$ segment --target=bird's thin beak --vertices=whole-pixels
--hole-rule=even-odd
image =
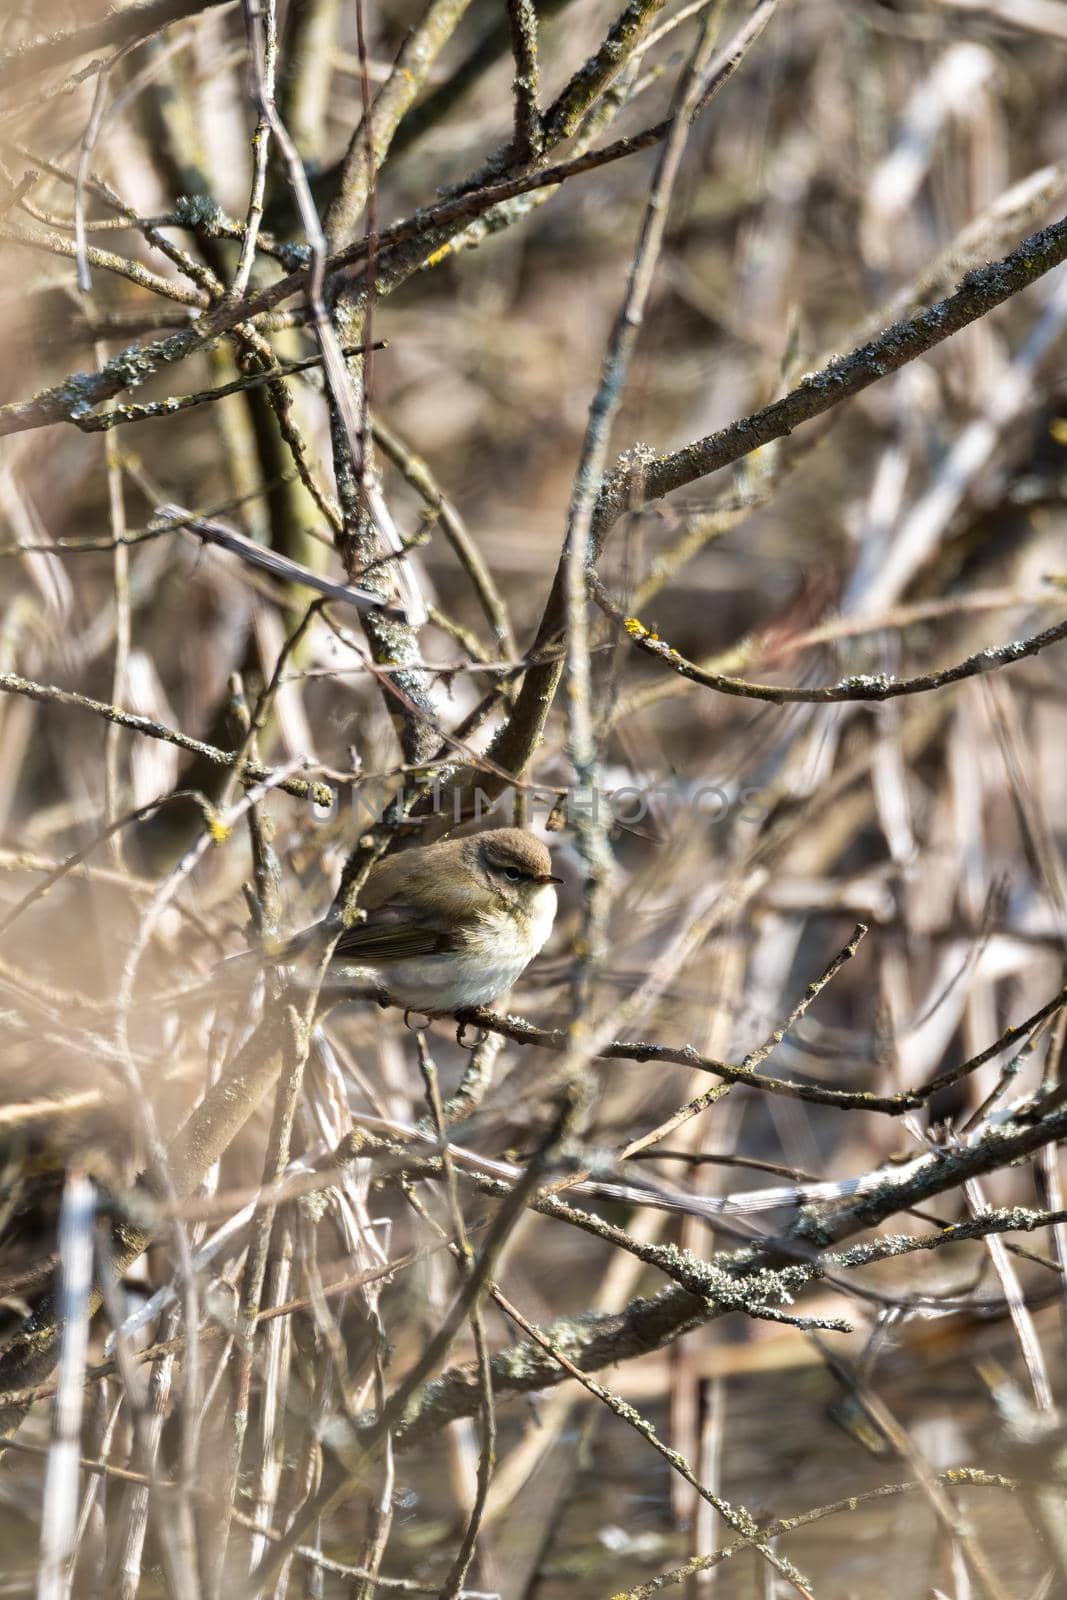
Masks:
[[[543,874],[538,877],[537,881],[542,884],[562,884],[563,879],[557,876],[550,874]]]

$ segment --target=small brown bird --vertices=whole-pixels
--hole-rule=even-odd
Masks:
[[[539,838],[519,828],[504,828],[400,852],[374,865],[358,897],[363,919],[341,933],[331,958],[331,987],[335,987],[338,966],[379,982],[399,1005],[426,1015],[449,1013],[488,1003],[509,989],[544,945],[552,929],[557,903],[551,855]],[[337,925],[326,922],[298,934],[280,954],[283,960],[313,948],[334,933]]]

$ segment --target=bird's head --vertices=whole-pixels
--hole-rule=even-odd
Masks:
[[[517,909],[533,912],[542,910],[550,900],[553,915],[555,907],[555,885],[562,881],[552,873],[552,859],[546,846],[532,834],[518,828],[503,828],[477,835],[471,840],[479,870],[497,897]]]

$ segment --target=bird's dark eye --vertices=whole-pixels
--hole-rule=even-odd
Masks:
[[[502,869],[503,876],[510,882],[517,882],[522,875],[519,869],[513,866],[509,866]]]

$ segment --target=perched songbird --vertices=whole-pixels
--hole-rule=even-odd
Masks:
[[[340,968],[370,977],[404,1008],[427,1015],[450,1013],[488,1003],[508,990],[544,945],[552,929],[557,903],[550,851],[536,836],[518,828],[504,828],[404,851],[375,864],[357,898],[362,919],[343,931],[334,946],[328,983],[335,991]],[[326,921],[298,935],[279,953],[282,961],[325,946],[337,925]]]

